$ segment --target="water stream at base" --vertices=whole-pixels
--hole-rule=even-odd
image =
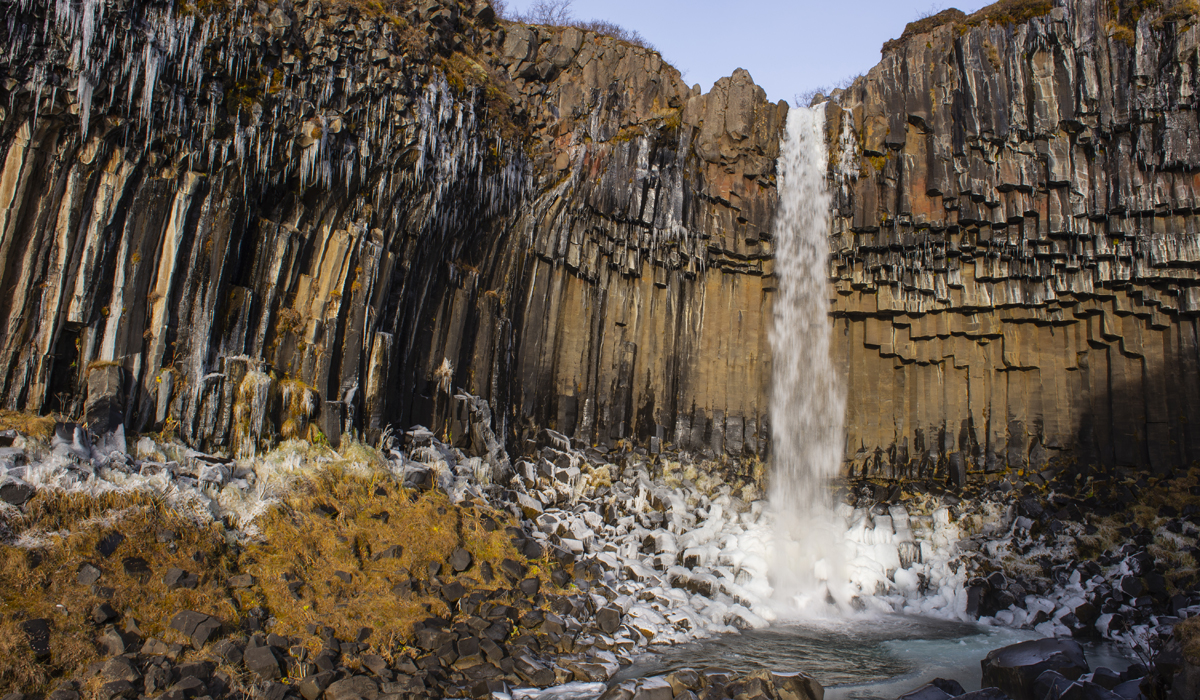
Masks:
[[[835,620],[809,620],[654,650],[621,672],[613,681],[668,673],[683,668],[719,667],[745,673],[765,668],[776,672],[803,671],[815,677],[825,688],[825,700],[891,700],[936,678],[955,678],[969,691],[980,689],[981,672],[980,661],[993,649],[1042,636],[1032,631],[902,615],[867,615]],[[1104,666],[1119,672],[1131,664],[1118,645],[1109,642],[1084,645],[1090,667]]]
[[[835,515],[828,481],[836,476],[841,465],[845,400],[843,389],[830,357],[831,324],[829,320],[828,241],[830,196],[826,186],[825,109],[790,109],[779,161],[781,178],[775,227],[775,270],[778,286],[773,306],[774,321],[770,336],[773,359],[773,382],[770,407],[773,459],[770,500],[775,517],[775,540],[770,567],[775,600],[802,613],[826,613],[830,604],[845,611],[854,595],[847,576],[843,545],[845,523]]]

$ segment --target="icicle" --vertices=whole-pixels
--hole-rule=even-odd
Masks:
[[[81,138],[86,139],[88,135],[90,118],[91,106],[94,86],[87,76],[81,75],[78,80],[77,97],[79,103],[80,117]]]

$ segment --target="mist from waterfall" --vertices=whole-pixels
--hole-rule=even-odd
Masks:
[[[773,377],[770,408],[773,455],[770,500],[776,519],[771,567],[771,583],[776,601],[803,614],[818,614],[847,605],[852,596],[844,550],[845,522],[835,515],[829,481],[837,474],[842,459],[845,395],[830,357],[831,322],[829,318],[828,243],[830,195],[826,186],[827,155],[824,134],[824,107],[790,109],[779,161],[781,180],[775,225],[775,271],[777,286],[770,339],[773,356]]]

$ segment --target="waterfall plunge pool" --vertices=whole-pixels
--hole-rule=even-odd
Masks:
[[[683,668],[721,667],[744,673],[764,668],[777,672],[803,671],[815,677],[826,688],[825,700],[891,700],[936,678],[957,679],[967,691],[978,690],[981,678],[980,661],[993,649],[1042,637],[1033,631],[903,615],[807,620],[776,624],[770,628],[714,637],[682,645],[655,648],[616,675],[612,682],[666,673]],[[1101,665],[1120,672],[1132,662],[1115,643],[1083,643],[1091,669]]]

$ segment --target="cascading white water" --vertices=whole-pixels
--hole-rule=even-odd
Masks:
[[[824,107],[791,109],[780,156],[781,180],[775,228],[775,272],[778,282],[770,340],[773,356],[773,380],[770,409],[774,459],[770,498],[775,517],[775,543],[770,578],[777,600],[791,603],[804,612],[822,611],[827,603],[846,604],[851,596],[843,559],[844,521],[835,515],[828,482],[839,470],[843,448],[844,393],[830,357],[831,322],[828,317],[828,242],[830,197],[826,185],[826,159]]]

